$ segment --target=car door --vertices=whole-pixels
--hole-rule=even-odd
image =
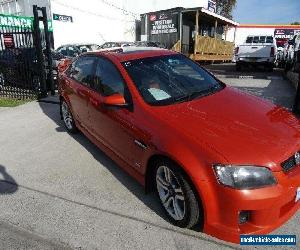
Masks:
[[[93,79],[94,70],[96,59],[96,57],[92,56],[81,56],[74,62],[72,64],[67,73],[69,77],[66,83],[69,87],[68,95],[74,117],[84,128],[89,129],[88,124],[89,115],[88,110],[88,105],[89,99],[90,89]]]
[[[134,147],[135,136],[134,125],[134,112],[127,108],[113,107],[109,107],[102,104],[104,96],[107,96],[118,93],[124,95],[127,102],[131,102],[131,98],[124,81],[118,69],[112,62],[107,59],[100,57],[96,65],[94,81],[94,91],[91,91],[89,105],[90,117],[90,121],[94,136],[123,160],[130,165],[134,165],[135,163],[134,155],[136,155]]]

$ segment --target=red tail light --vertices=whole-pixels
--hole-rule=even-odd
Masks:
[[[236,47],[235,50],[235,55],[237,55],[239,51],[239,47]]]
[[[275,53],[275,48],[273,47],[271,47],[270,56],[273,57]]]

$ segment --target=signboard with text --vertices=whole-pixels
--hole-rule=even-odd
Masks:
[[[8,15],[4,14],[0,14],[0,26],[3,27],[23,27],[31,29],[33,28],[33,17],[23,16]],[[53,31],[52,21],[50,20],[48,20],[48,27],[49,31]],[[40,28],[43,29],[43,25],[41,21],[40,24]]]
[[[292,39],[294,35],[298,33],[299,31],[300,33],[300,30],[290,29],[275,29],[274,31],[274,35],[275,39]]]
[[[69,22],[73,22],[73,20],[72,16],[71,16],[56,14],[53,13],[53,20],[58,21]]]
[[[168,13],[161,13],[163,12],[159,13],[151,14],[149,15],[150,33],[151,35],[166,34],[177,33],[178,31],[178,14]]]
[[[216,2],[212,0],[208,0],[208,8],[207,9],[212,12],[216,13]]]

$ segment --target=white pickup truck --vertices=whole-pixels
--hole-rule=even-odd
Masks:
[[[241,70],[242,66],[247,65],[261,65],[265,67],[268,71],[272,71],[276,62],[277,49],[275,40],[273,36],[259,35],[247,36],[245,43],[236,47],[235,53],[236,67],[237,71]]]

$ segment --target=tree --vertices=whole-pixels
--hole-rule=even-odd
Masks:
[[[237,1],[238,0],[217,0],[216,3],[216,10],[217,14],[219,14],[227,18],[232,19],[232,12],[236,5]]]
[[[300,25],[300,22],[296,21],[294,22],[292,22],[291,25]]]

